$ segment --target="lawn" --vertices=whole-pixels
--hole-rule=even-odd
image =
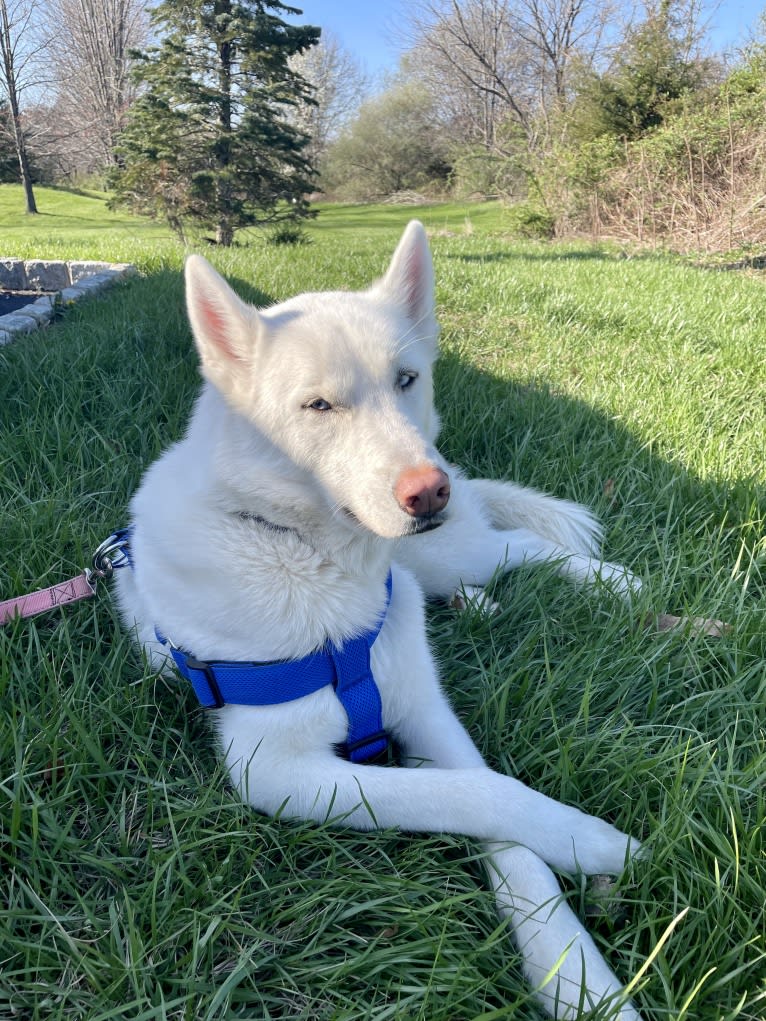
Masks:
[[[245,298],[266,303],[305,289],[358,287],[383,270],[406,220],[417,214],[432,233],[444,346],[437,379],[445,452],[471,474],[514,478],[593,506],[606,525],[606,554],[642,575],[646,592],[633,606],[616,603],[604,592],[576,592],[546,569],[519,571],[495,584],[500,612],[492,620],[435,606],[429,613],[431,636],[452,701],[490,763],[544,791],[606,818],[647,841],[652,856],[621,877],[606,904],[579,878],[564,880],[567,894],[624,981],[636,974],[675,920],[677,924],[641,978],[635,998],[648,1021],[761,1021],[766,1013],[765,709],[766,699],[766,284],[761,276],[696,268],[674,259],[586,244],[524,244],[509,238],[500,205],[326,208],[308,228],[312,244],[276,247],[255,233],[231,251],[205,251]],[[286,1019],[433,1021],[535,1021],[540,1017],[483,880],[477,847],[457,837],[358,833],[266,819],[245,809],[225,783],[201,712],[181,683],[153,676],[121,632],[106,584],[95,601],[0,630],[0,885],[0,1017],[47,1021]],[[100,196],[40,190],[40,219],[19,215],[19,190],[0,187],[0,256],[131,259],[141,273],[100,300],[73,307],[55,326],[0,349],[0,599],[65,579],[83,568],[97,542],[126,520],[126,504],[144,468],[183,428],[199,381],[183,311],[182,246],[160,227],[106,210]],[[664,611],[724,620],[731,628],[722,638],[655,630],[645,622]]]

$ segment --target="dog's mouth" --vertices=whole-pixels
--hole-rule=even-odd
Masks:
[[[408,526],[402,534],[406,536],[421,534],[437,529],[448,519],[445,512],[436,512],[432,514],[407,519]],[[355,525],[367,531],[372,531],[349,507],[343,506],[341,510],[344,516]]]
[[[439,528],[446,521],[446,515],[440,512],[430,515],[428,515],[412,519],[411,526],[407,534],[412,535],[422,534]]]

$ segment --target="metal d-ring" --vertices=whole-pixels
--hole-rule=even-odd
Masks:
[[[112,534],[100,544],[93,555],[91,573],[97,579],[109,579],[115,570],[129,564],[127,549],[129,542],[129,534],[127,529],[123,529]]]

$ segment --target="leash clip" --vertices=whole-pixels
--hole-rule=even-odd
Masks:
[[[85,572],[90,580],[110,579],[115,570],[129,565],[130,561],[127,549],[129,542],[129,529],[121,529],[111,535],[98,546],[92,558],[92,567]]]

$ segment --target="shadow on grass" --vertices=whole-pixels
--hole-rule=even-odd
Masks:
[[[699,589],[710,584],[711,550],[714,546],[722,568],[729,567],[729,574],[743,557],[743,548],[755,550],[763,534],[766,517],[766,485],[748,478],[728,482],[699,478],[682,464],[662,458],[620,422],[584,402],[542,386],[496,378],[447,351],[436,368],[437,403],[443,423],[439,446],[450,462],[460,465],[471,477],[507,478],[588,505],[606,525],[606,558],[622,562],[641,575],[656,579],[657,588],[677,606],[696,603]],[[674,574],[668,572],[668,559],[679,560],[683,570]],[[764,595],[755,576],[750,595]]]

